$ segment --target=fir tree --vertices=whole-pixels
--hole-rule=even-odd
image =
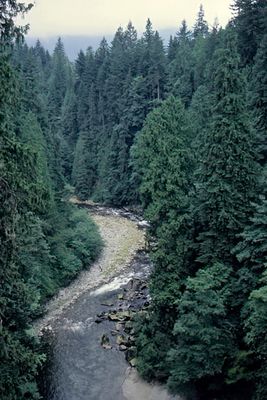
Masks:
[[[139,74],[143,76],[145,80],[145,85],[146,95],[147,101],[151,103],[149,111],[150,110],[155,100],[159,100],[164,98],[165,85],[166,81],[166,62],[162,40],[159,36],[158,32],[153,30],[152,22],[148,19],[143,37],[141,41],[141,54],[139,66]]]
[[[193,94],[194,88],[194,78],[193,65],[194,61],[193,58],[191,42],[190,38],[191,34],[187,27],[186,23],[184,20],[176,36],[177,37],[178,45],[176,53],[174,58],[168,67],[168,82],[169,92],[177,97],[181,97],[185,105],[185,106],[189,106]]]
[[[267,33],[263,38],[255,58],[255,62],[252,73],[251,88],[251,104],[253,108],[254,123],[255,129],[257,133],[257,148],[260,155],[261,161],[260,159],[261,164],[265,164],[267,159],[267,133],[266,135],[267,127],[267,79],[266,75],[267,63]]]
[[[208,267],[199,270],[195,277],[188,278],[185,284],[185,291],[177,301],[179,316],[174,326],[174,333],[176,341],[176,345],[169,351],[170,372],[170,376],[168,380],[168,385],[175,392],[188,394],[193,399],[197,393],[201,394],[201,379],[205,378],[202,384],[205,388],[207,384],[207,376],[210,377],[210,381],[223,370],[226,358],[230,353],[234,351],[234,342],[233,327],[230,322],[225,322],[229,306],[229,297],[231,294],[231,286],[228,284],[231,279],[231,269],[227,266],[218,263]],[[216,379],[214,379],[214,390],[216,387]]]
[[[194,33],[194,38],[196,38],[200,36],[202,37],[206,37],[208,34],[209,30],[207,22],[205,19],[205,15],[203,6],[201,3],[200,7],[195,25],[194,26],[193,35]]]
[[[141,199],[145,210],[145,214],[152,224],[151,233],[157,240],[157,247],[153,254],[153,258],[156,264],[151,283],[151,291],[153,298],[153,310],[147,321],[143,321],[140,327],[140,334],[138,352],[140,359],[139,370],[146,375],[146,368],[149,372],[149,377],[161,377],[167,374],[166,349],[165,343],[159,344],[159,339],[165,335],[167,342],[171,341],[173,324],[176,316],[176,309],[175,302],[180,293],[182,279],[188,267],[191,253],[189,249],[190,224],[188,220],[188,196],[190,188],[189,177],[190,163],[186,143],[188,131],[188,124],[183,106],[179,100],[171,96],[158,108],[149,114],[143,129],[137,137],[132,153],[134,167],[139,174]],[[157,346],[160,356],[152,372],[153,354]],[[148,354],[144,344],[150,339],[152,355]]]
[[[252,398],[256,400],[261,400],[265,398],[267,394],[266,387],[266,378],[267,380],[266,371],[267,343],[266,332],[267,324],[266,320],[267,310],[267,285],[266,268],[267,262],[265,250],[265,262],[264,266],[265,270],[262,275],[257,288],[250,295],[249,300],[246,306],[246,317],[245,321],[246,335],[246,342],[254,355],[254,360],[252,374],[253,378],[253,382],[255,385],[255,391]],[[266,201],[263,207],[265,208],[264,213],[264,218],[266,218]],[[261,239],[266,241],[262,235]],[[263,208],[259,211],[262,212]]]
[[[235,0],[234,4],[233,9],[236,15],[235,22],[238,35],[238,43],[241,55],[242,60],[244,64],[248,64],[252,63],[263,35],[267,33],[267,27],[266,14],[267,6],[265,0],[257,0],[253,1],[249,0]]]
[[[232,263],[231,249],[237,241],[236,236],[243,228],[251,211],[250,203],[255,195],[257,175],[257,169],[253,147],[253,135],[249,121],[243,91],[245,84],[239,68],[239,60],[236,48],[235,39],[232,32],[228,31],[226,35],[226,41],[225,48],[216,52],[216,67],[214,82],[214,106],[212,112],[212,118],[203,150],[201,164],[199,171],[199,214],[202,230],[199,236],[200,248],[199,261],[204,264],[220,260]]]

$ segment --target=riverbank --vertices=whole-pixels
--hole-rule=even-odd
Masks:
[[[93,264],[90,270],[82,272],[74,282],[66,288],[61,290],[57,296],[47,303],[46,312],[43,318],[36,323],[35,329],[50,340],[50,352],[47,366],[42,379],[42,385],[44,389],[43,398],[47,400],[119,400],[173,400],[164,388],[156,384],[149,384],[141,379],[134,368],[130,367],[126,361],[124,353],[115,346],[109,349],[101,347],[101,338],[114,328],[114,322],[107,319],[100,323],[95,322],[97,315],[101,314],[106,308],[105,304],[116,303],[122,290],[126,287],[130,280],[149,274],[149,265],[137,254],[142,254],[145,244],[145,231],[140,228],[140,219],[128,216],[123,209],[123,215],[117,210],[106,208],[99,209],[94,207],[93,211],[89,205],[90,215],[99,227],[105,246],[99,260]]]
[[[98,260],[92,265],[90,269],[82,271],[78,277],[67,287],[60,290],[58,294],[46,303],[44,316],[36,322],[35,329],[38,333],[44,328],[52,325],[55,320],[59,318],[63,311],[72,304],[84,293],[107,283],[113,278],[122,274],[128,267],[137,251],[143,248],[145,244],[145,236],[144,231],[138,229],[136,222],[118,216],[110,215],[100,215],[95,211],[97,213],[90,213],[92,218],[98,226],[102,237],[104,241],[104,248]],[[119,281],[117,284],[121,284]]]

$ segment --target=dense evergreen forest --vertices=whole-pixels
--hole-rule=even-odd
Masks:
[[[12,1],[2,1],[0,7],[1,45],[0,50],[0,263],[0,400],[39,399],[36,381],[37,370],[44,361],[44,356],[40,350],[40,345],[34,335],[31,326],[34,319],[40,315],[45,300],[52,296],[60,287],[68,284],[82,268],[87,267],[98,255],[102,247],[102,242],[97,228],[84,212],[71,206],[67,200],[71,193],[66,186],[59,156],[61,119],[58,114],[66,101],[68,90],[65,80],[55,83],[58,70],[61,66],[65,69],[63,54],[57,52],[49,62],[51,69],[47,69],[47,56],[42,48],[28,49],[20,42],[25,29],[15,27],[13,20],[17,14],[27,11],[27,7]],[[71,73],[66,66],[66,75]],[[18,42],[15,48],[14,40]]]
[[[202,5],[192,30],[183,20],[176,34],[165,45],[149,19],[140,38],[132,24],[118,29],[110,45],[104,38],[97,50],[81,51],[73,64],[66,57],[62,40],[58,39],[53,55],[49,54],[38,40],[34,47],[28,47],[22,39],[27,29],[15,26],[13,18],[30,8],[11,0],[3,0],[0,9],[1,44],[0,49],[0,256],[1,263],[0,312],[0,397],[4,400],[39,399],[36,377],[45,358],[31,328],[33,320],[41,314],[44,302],[94,260],[102,249],[102,242],[96,227],[83,211],[75,209],[67,200],[74,192],[82,200],[89,199],[109,205],[122,206],[141,205],[150,224],[151,257],[155,266],[150,285],[152,303],[149,311],[140,315],[136,322],[138,357],[138,371],[148,380],[158,380],[166,383],[172,392],[186,395],[187,399],[264,400],[267,396],[267,203],[266,195],[267,147],[267,0],[233,0],[233,19],[224,30],[215,22],[212,28],[207,23]]]

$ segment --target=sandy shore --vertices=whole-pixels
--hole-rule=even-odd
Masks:
[[[90,215],[98,226],[102,237],[104,241],[105,246],[98,260],[87,270],[82,271],[78,277],[67,287],[60,290],[58,294],[47,303],[45,313],[43,317],[35,323],[35,328],[37,332],[41,331],[44,327],[51,325],[53,321],[59,318],[63,311],[76,301],[82,294],[109,282],[113,278],[123,273],[135,255],[136,251],[144,247],[144,232],[138,229],[136,223],[118,216],[114,216]]]

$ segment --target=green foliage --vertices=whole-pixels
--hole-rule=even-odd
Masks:
[[[199,36],[203,37],[207,36],[209,30],[207,21],[205,19],[205,15],[203,6],[201,3],[200,8],[200,9],[197,16],[197,19],[195,24],[193,33],[195,38],[198,38]]]
[[[59,38],[56,45],[53,55],[52,62],[52,67],[51,76],[49,82],[49,107],[51,114],[55,119],[53,122],[57,125],[56,121],[61,114],[62,108],[67,91],[71,72],[70,71],[70,67],[67,58],[65,54],[64,47],[61,39]]]
[[[259,282],[259,288],[253,291],[250,296],[247,306],[247,317],[245,321],[245,326],[247,334],[245,339],[247,343],[253,351],[256,359],[256,364],[254,361],[254,373],[256,385],[256,390],[253,399],[258,400],[264,399],[266,396],[266,381],[267,377],[266,375],[267,339],[266,335],[267,321],[267,291],[266,260],[265,262],[265,270]]]
[[[168,321],[158,319],[156,315],[149,313],[150,314],[140,315],[135,319],[135,328],[138,333],[136,344],[137,348],[138,360],[137,368],[142,377],[149,381],[156,379],[164,381],[167,377],[169,373],[169,366],[166,362],[166,355],[171,345],[171,341],[169,337],[169,326]]]
[[[138,41],[136,29],[130,22],[125,30],[119,27],[109,48],[104,39],[95,53],[89,48],[86,54],[81,51],[76,62],[76,76],[75,89],[77,101],[77,125],[78,139],[74,154],[74,160],[72,174],[72,181],[76,189],[77,195],[83,199],[90,197],[98,201],[110,204],[121,205],[132,203],[137,199],[137,184],[131,179],[132,169],[129,164],[130,150],[136,134],[142,127],[146,115],[165,96],[166,76],[166,58],[162,41],[158,33],[153,30],[151,21],[148,21],[144,35]]]
[[[247,262],[254,267],[257,267],[257,270],[263,272],[262,269],[267,261],[267,201],[265,197],[261,196],[259,204],[254,204],[255,209],[255,213],[251,219],[252,224],[246,227],[244,231],[240,236],[242,239],[236,248],[235,251],[240,262]]]
[[[88,146],[88,136],[87,138],[88,133],[80,133],[79,139],[78,139],[75,151],[73,166],[72,175],[72,181],[75,185],[76,191],[80,199],[85,200],[91,197],[93,184],[90,178],[94,179],[94,175],[92,175],[96,172],[90,169],[90,162],[92,160],[87,158],[91,156],[89,152],[91,150]]]
[[[3,0],[1,8],[0,19],[0,23],[1,31],[0,29],[1,47],[1,51],[8,49],[10,45],[14,39],[19,40],[23,38],[23,35],[28,31],[28,26],[19,26],[14,22],[15,18],[28,12],[33,7],[33,3],[26,4],[21,2],[19,3],[15,0]]]
[[[35,296],[33,311],[39,311],[40,301],[47,296],[52,295],[55,291],[55,284],[50,266],[54,263],[54,258],[49,247],[46,236],[44,232],[44,224],[41,219],[29,211],[24,217],[21,217],[17,228],[18,243],[17,262],[20,266],[22,275],[28,283],[31,290]]]
[[[216,27],[209,36],[208,30],[196,34],[193,43],[184,23],[179,33],[170,43],[169,54],[169,80],[172,92],[178,94],[189,109],[187,115],[174,98],[170,98],[148,115],[143,128],[137,136],[131,152],[135,179],[139,184],[139,191],[146,215],[151,223],[152,258],[155,264],[150,283],[152,304],[146,315],[136,321],[138,369],[146,379],[160,379],[166,381],[173,392],[186,395],[190,399],[204,398],[265,399],[266,373],[265,351],[266,339],[264,335],[266,315],[265,292],[265,275],[259,280],[266,263],[266,200],[262,197],[257,205],[253,204],[262,190],[265,194],[264,176],[256,161],[255,138],[264,124],[264,45],[260,48],[255,66],[253,109],[255,120],[254,131],[249,118],[251,114],[246,104],[247,86],[240,64],[234,28],[218,31]],[[265,140],[264,127],[260,137]],[[205,21],[200,14],[198,23]]]
[[[169,83],[168,81],[169,90],[172,94],[178,97],[181,97],[185,105],[188,106],[190,103],[193,93],[194,89],[193,66],[193,60],[192,47],[190,37],[190,33],[187,29],[185,22],[181,26],[177,36],[177,41],[178,45],[175,53],[171,62],[168,67],[169,71],[168,77]]]
[[[16,75],[7,53],[11,53],[11,44],[14,39],[19,39],[25,30],[16,26],[13,19],[19,14],[27,11],[31,7],[15,1],[3,1],[1,5],[0,17],[1,33],[0,58],[0,169],[0,307],[0,397],[4,400],[40,399],[35,378],[45,357],[41,354],[39,344],[31,329],[32,319],[39,315],[44,299],[56,292],[59,287],[74,277],[81,268],[88,267],[101,250],[102,244],[98,231],[88,216],[57,200],[61,195],[56,179],[60,174],[60,159],[58,170],[55,162],[58,158],[53,136],[49,125],[46,92],[40,93],[47,75],[47,66],[49,59],[40,46],[36,45],[35,52],[19,44],[13,54],[13,61],[18,71]],[[50,91],[50,100],[56,102],[58,98],[63,103],[63,95]],[[53,71],[55,76],[60,63],[58,59]],[[54,119],[53,127],[60,127]],[[63,87],[58,81],[58,92]],[[61,106],[57,104],[57,113]]]
[[[231,355],[235,348],[234,343],[233,327],[227,319],[227,309],[230,305],[228,300],[231,293],[231,269],[227,266],[218,263],[209,267],[203,268],[193,277],[186,280],[184,294],[176,301],[179,311],[178,318],[174,326],[174,333],[177,344],[170,350],[169,355],[171,367],[168,384],[171,389],[176,392],[183,391],[194,386],[194,383],[204,378],[215,376],[223,370],[224,364],[227,356]]]
[[[54,275],[54,279],[58,288],[63,284],[69,283],[78,273],[82,268],[86,268],[98,257],[103,245],[98,230],[85,211],[81,211],[73,210],[71,206],[62,206],[56,216],[59,225],[52,233],[51,237],[48,237],[48,242],[52,250],[52,253],[55,259],[52,265]],[[55,223],[55,215],[51,221],[51,222]]]
[[[105,203],[120,206],[141,202],[151,225],[149,232],[152,259],[155,265],[150,284],[151,308],[136,319],[138,370],[148,380],[158,379],[168,384],[172,391],[186,393],[189,399],[201,398],[262,400],[266,398],[266,314],[266,106],[266,0],[235,0],[236,17],[226,29],[220,29],[217,23],[210,31],[201,5],[192,33],[184,20],[175,37],[171,38],[167,52],[159,35],[148,19],[144,34],[139,38],[132,24],[118,29],[110,46],[104,38],[98,49],[79,53],[75,65],[69,62],[60,38],[51,57],[38,41],[32,49],[20,40],[27,27],[17,27],[13,19],[31,8],[22,3],[7,0],[1,3],[0,20],[0,204],[0,328],[1,332],[0,397],[4,400],[39,399],[35,377],[44,358],[31,331],[32,320],[41,313],[43,302],[95,260],[103,245],[98,230],[86,213],[69,205],[65,191],[65,182],[74,183],[76,194],[82,199],[92,198]]]
[[[188,193],[191,189],[189,180],[190,168],[190,157],[187,150],[188,128],[188,121],[184,108],[179,100],[171,96],[159,107],[149,114],[143,129],[138,135],[136,142],[132,150],[132,155],[134,167],[139,176],[140,186],[140,194],[146,216],[152,224],[152,234],[158,238],[158,244],[157,249],[154,253],[154,259],[166,266],[176,265],[176,274],[180,273],[177,269],[177,255],[187,251],[188,249],[185,243],[185,226],[187,225]]]
[[[187,159],[188,155],[185,151],[185,144],[187,132],[187,122],[184,109],[181,103],[173,97],[170,97],[159,107],[149,114],[145,125],[142,131],[138,134],[135,146],[132,151],[135,164],[135,168],[139,173],[141,177],[141,184],[140,188],[142,203],[151,222],[155,223],[163,218],[168,214],[170,205],[173,204],[173,209],[179,204],[183,209],[184,193],[188,188],[188,184],[186,180]]]
[[[255,56],[262,37],[267,31],[267,25],[266,14],[267,6],[265,0],[235,0],[233,8],[236,14],[235,22],[238,35],[238,42],[241,55],[243,62],[248,64],[252,63]]]
[[[27,209],[37,212],[43,212],[47,197],[37,181],[38,174],[36,164],[36,154],[28,146],[21,143],[15,138],[9,118],[13,110],[10,107],[8,115],[5,108],[12,98],[12,75],[6,73],[12,70],[4,61],[1,65],[0,80],[8,79],[5,85],[10,84],[11,92],[8,93],[9,99],[5,94],[1,107],[1,128],[2,132],[0,152],[1,166],[0,184],[1,188],[0,195],[1,208],[0,219],[0,246],[1,262],[0,275],[1,283],[0,296],[1,354],[0,394],[3,399],[39,398],[36,390],[35,377],[38,366],[43,358],[36,351],[36,347],[33,340],[25,333],[35,308],[36,297],[23,275],[16,258],[18,246],[16,232],[20,215],[24,214]]]
[[[252,74],[251,89],[251,104],[253,108],[254,123],[255,129],[257,133],[257,144],[261,159],[260,158],[261,164],[265,164],[267,159],[267,141],[266,137],[267,121],[267,78],[265,72],[267,68],[267,32],[262,40],[257,53],[255,57],[255,63],[253,67]]]
[[[239,68],[239,60],[234,35],[229,29],[225,38],[225,48],[217,51],[215,55],[215,63],[216,67],[214,79],[214,106],[212,110],[212,116],[201,155],[201,162],[197,177],[199,182],[198,197],[199,208],[198,215],[203,231],[199,234],[200,248],[200,260],[203,264],[222,259],[233,262],[230,255],[232,247],[236,242],[236,236],[244,226],[251,211],[250,203],[255,196],[258,169],[255,161],[256,155],[253,149],[253,134],[248,118],[248,113],[243,92],[245,83]]]
[[[152,254],[153,260],[157,263],[151,281],[151,293],[153,297],[153,313],[147,319],[138,339],[139,370],[145,376],[151,379],[156,377],[161,379],[168,376],[167,352],[172,340],[172,331],[176,313],[176,300],[180,293],[181,287],[181,280],[189,267],[189,261],[192,251],[189,247],[191,230],[190,219],[188,215],[188,193],[192,189],[190,183],[190,158],[188,150],[188,142],[189,126],[185,109],[180,100],[171,96],[156,109],[150,113],[141,132],[137,136],[132,151],[132,162],[140,183],[140,194],[146,216],[152,224],[150,233],[157,239],[157,245]],[[161,339],[165,336],[165,341]],[[150,342],[150,346],[145,344]]]
[[[239,244],[235,249],[238,259],[243,262],[245,266],[241,269],[240,280],[245,278],[249,275],[249,279],[245,287],[246,295],[243,311],[243,316],[246,334],[245,341],[251,353],[251,362],[250,371],[251,379],[256,385],[254,396],[256,400],[263,399],[266,395],[266,359],[267,349],[266,344],[267,342],[265,334],[266,330],[267,300],[266,281],[267,251],[267,241],[266,232],[267,222],[266,218],[267,214],[267,205],[265,196],[261,196],[258,203],[254,205],[255,209],[254,215],[251,219],[251,225],[247,226],[241,236],[241,240]]]
[[[44,355],[37,354],[38,345],[36,341],[29,331],[21,332],[15,332],[11,335],[9,331],[4,328],[1,328],[1,346],[0,355],[1,359],[0,372],[0,389],[1,399],[5,400],[22,399],[40,399],[35,379],[38,367],[40,366],[45,359]]]

